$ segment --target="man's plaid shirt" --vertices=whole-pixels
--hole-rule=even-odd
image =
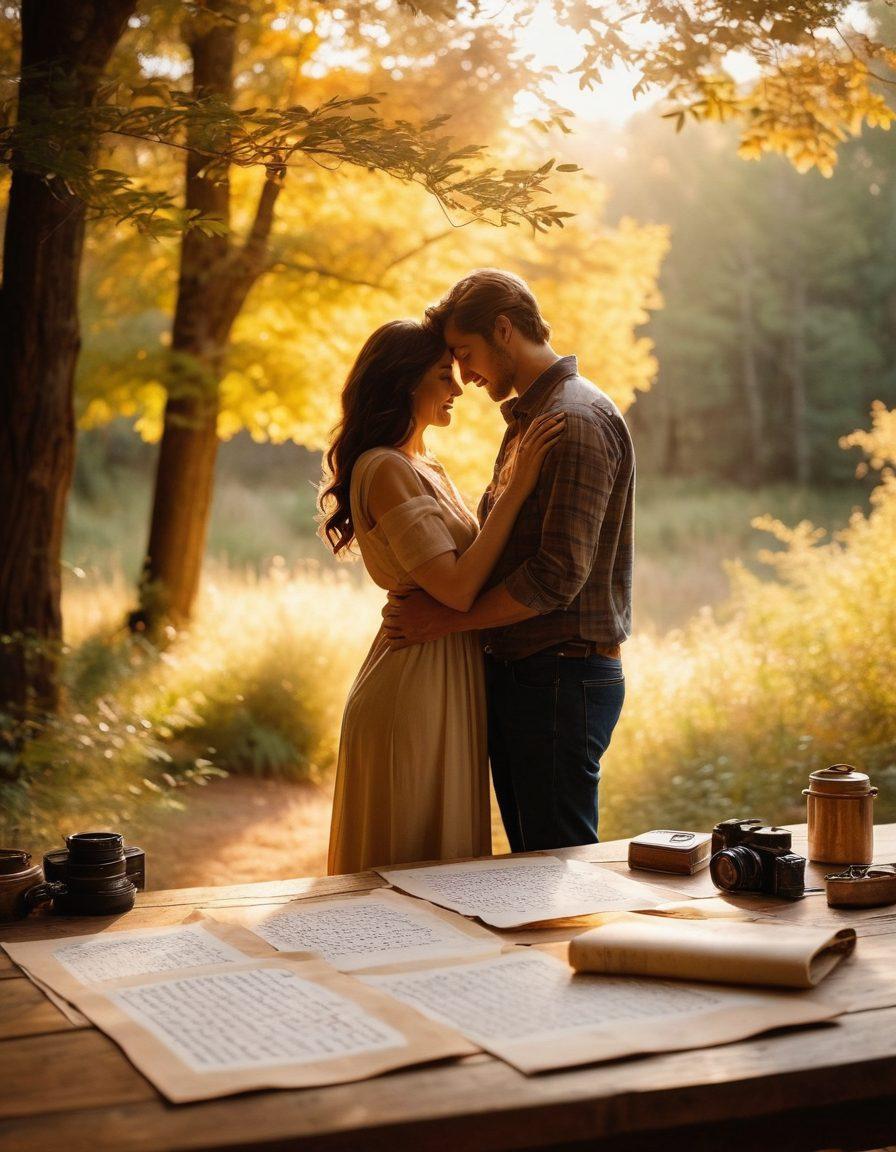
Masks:
[[[502,403],[501,410],[508,424],[490,484],[478,507],[481,524],[508,480],[520,438],[539,415],[560,411],[567,414],[562,441],[546,457],[536,488],[523,505],[507,545],[488,582],[488,588],[504,582],[511,597],[541,614],[506,628],[482,631],[483,644],[497,656],[515,660],[569,640],[588,640],[610,648],[630,636],[633,551],[635,466],[633,444],[621,413],[607,395],[578,374],[575,355],[559,359],[539,377],[520,398]]]

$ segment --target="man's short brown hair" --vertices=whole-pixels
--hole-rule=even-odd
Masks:
[[[537,302],[525,282],[515,274],[497,269],[486,268],[476,270],[457,282],[439,303],[426,309],[424,323],[441,336],[448,321],[452,321],[461,331],[481,335],[491,342],[493,337],[495,322],[499,315],[507,316],[523,336],[536,343],[547,343],[551,328],[541,315]]]

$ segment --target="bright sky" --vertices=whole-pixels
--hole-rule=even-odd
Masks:
[[[550,95],[560,104],[582,118],[610,121],[620,126],[636,110],[645,108],[658,97],[651,93],[641,96],[636,103],[631,93],[639,77],[637,72],[620,66],[604,73],[602,84],[590,90],[580,89],[577,76],[564,75],[550,86]],[[573,30],[558,25],[552,15],[549,3],[544,3],[529,26],[516,34],[522,49],[541,66],[555,66],[567,73],[578,64],[583,54]],[[536,108],[522,95],[517,101],[517,109],[522,114],[536,112]]]
[[[550,95],[559,103],[584,119],[607,121],[620,126],[636,111],[641,111],[660,97],[660,92],[650,91],[634,99],[631,93],[640,75],[631,69],[619,67],[604,73],[602,85],[589,90],[579,88],[577,76],[564,76],[551,86]],[[566,72],[575,67],[582,55],[575,31],[558,25],[552,16],[549,2],[545,0],[535,18],[527,28],[517,32],[518,43],[542,66],[554,65]],[[730,53],[725,60],[725,68],[738,82],[745,82],[755,76],[758,70],[754,61],[746,54]],[[869,23],[866,5],[862,3],[851,3],[845,12],[843,23],[859,30],[866,29]],[[628,32],[633,40],[649,41],[651,34],[649,26],[631,23]],[[538,109],[521,96],[516,102],[520,114],[536,114]]]

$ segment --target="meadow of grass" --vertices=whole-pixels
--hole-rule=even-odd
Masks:
[[[766,550],[784,545],[755,530],[751,523],[758,516],[770,514],[790,525],[807,519],[833,532],[845,527],[853,510],[868,508],[868,492],[859,484],[841,487],[805,488],[790,484],[765,485],[754,489],[696,479],[667,479],[651,477],[639,481],[636,504],[636,557],[633,596],[636,634],[657,637],[685,624],[703,609],[720,607],[730,594],[729,565],[736,561],[754,573],[764,570],[759,555]]]
[[[626,647],[627,702],[605,764],[601,795],[601,835],[609,839],[657,826],[709,827],[718,818],[743,814],[784,822],[804,819],[802,788],[812,770],[843,759],[869,771],[879,788],[876,819],[896,819],[896,580],[896,481],[886,467],[896,461],[896,414],[877,409],[873,431],[852,438],[883,473],[866,510],[863,486],[838,495],[833,507],[827,494],[702,491],[691,485],[644,486],[639,521],[640,628]],[[327,780],[334,764],[341,711],[348,687],[379,625],[382,595],[356,566],[318,564],[281,555],[241,567],[214,557],[214,541],[194,624],[160,652],[121,628],[132,594],[119,557],[107,553],[104,567],[70,563],[65,582],[67,708],[55,732],[34,743],[26,785],[6,806],[22,831],[45,830],[58,824],[61,792],[69,824],[73,810],[114,822],[148,798],[176,804],[190,793],[179,785],[221,771],[290,780]],[[831,539],[803,522],[786,529],[813,502],[838,529]],[[69,537],[69,556],[85,545],[90,518],[76,507]],[[238,521],[258,528],[253,493],[244,491]],[[750,528],[750,515],[771,508],[781,517]],[[104,557],[96,541],[91,556]]]

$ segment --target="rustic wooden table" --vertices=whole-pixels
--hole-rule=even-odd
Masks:
[[[662,1150],[767,1150],[868,1149],[896,1141],[896,906],[857,913],[828,909],[823,895],[810,895],[796,904],[742,897],[762,917],[856,927],[860,937],[853,963],[873,964],[878,974],[871,1002],[879,1005],[841,1017],[837,1024],[771,1034],[740,1043],[528,1077],[484,1054],[451,1063],[417,1068],[366,1081],[318,1089],[261,1092],[177,1107],[166,1103],[109,1039],[93,1027],[75,1028],[5,956],[0,956],[0,1148],[5,1152],[145,1152],[180,1149],[427,1150],[467,1152],[517,1149]],[[0,927],[0,940],[13,941],[179,923],[200,907],[277,904],[296,898],[364,891],[383,886],[379,876],[369,872],[350,876],[141,893],[133,912],[113,920],[38,918]],[[625,869],[626,840],[566,851],[566,855]],[[663,878],[663,884],[691,897],[714,893],[706,872],[691,878]],[[896,824],[876,828],[876,861],[896,861]],[[794,849],[805,852],[805,826],[795,828]],[[543,939],[545,934],[519,933],[517,941]],[[825,870],[809,868],[816,881]]]

